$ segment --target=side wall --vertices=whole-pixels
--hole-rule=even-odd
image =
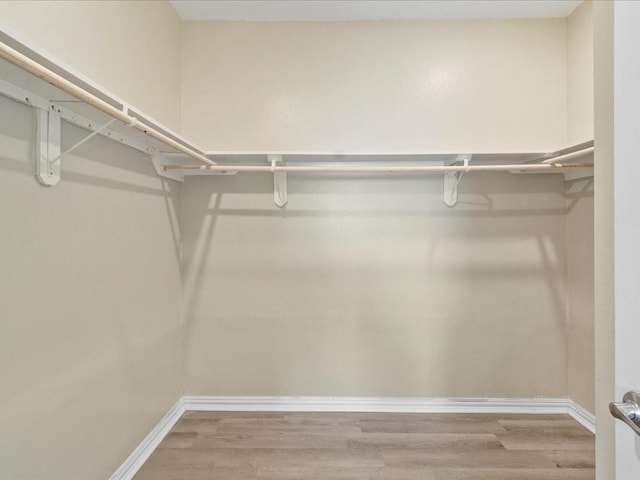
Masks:
[[[180,209],[180,191],[176,184],[158,179],[147,156],[98,136],[64,159],[61,183],[52,189],[39,186],[34,177],[34,145],[35,117],[32,109],[0,97],[0,215],[3,233],[0,237],[0,326],[0,363],[4,368],[0,385],[0,479],[28,479],[103,480],[109,477],[182,394],[182,372],[181,286],[177,213]],[[64,125],[62,149],[70,147],[87,133]]]
[[[567,255],[568,345],[568,389],[569,397],[591,413],[595,413],[595,394],[594,390],[595,372],[594,331],[594,178],[575,180],[566,183],[567,207],[566,225],[567,229]]]
[[[593,178],[567,182],[567,211],[568,323],[568,389],[570,398],[594,414],[594,378],[595,374],[594,343],[594,229]],[[593,3],[587,0],[567,19],[568,35],[567,99],[568,121],[568,144],[573,145],[594,139],[594,69],[593,50],[594,46]]]
[[[452,210],[442,204],[442,177],[367,178],[290,176],[288,208],[281,210],[273,205],[273,181],[270,175],[241,174],[234,177],[189,178],[183,189],[183,216],[186,342],[186,393],[205,395],[272,395],[566,397],[567,380],[565,264],[565,190],[562,176],[514,175],[467,175],[460,184],[460,203]]]
[[[49,1],[27,1],[5,0],[0,2],[0,28],[23,39],[26,44],[51,55],[174,130],[180,131],[181,105],[180,99],[181,65],[180,54],[181,20],[168,1],[110,1],[106,0],[84,1],[63,0]]]
[[[215,151],[389,152],[476,153],[551,151],[566,146],[566,19],[522,20],[334,22],[186,22],[183,31],[183,81],[182,86],[184,134],[203,147]]]
[[[3,228],[12,233],[0,239],[0,302],[3,306],[3,334],[0,344],[1,364],[15,366],[0,386],[1,417],[0,422],[0,478],[26,478],[107,479],[181,395],[182,371],[181,290],[178,229],[179,187],[157,178],[147,156],[97,137],[63,162],[63,181],[53,189],[41,188],[33,178],[34,130],[33,113],[27,108],[0,98],[0,176]],[[167,1],[122,2],[102,1],[4,1],[0,3],[0,28],[36,49],[54,57],[175,130],[180,130],[180,19]],[[66,126],[63,132],[63,147],[75,142],[86,133]]]

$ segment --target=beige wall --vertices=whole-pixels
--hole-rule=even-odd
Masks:
[[[594,75],[593,68],[594,64],[593,55],[593,1],[586,1],[567,18],[567,139],[569,146],[587,141],[593,140],[594,120]]]
[[[567,221],[568,341],[568,396],[590,412],[594,413],[594,378],[595,374],[594,343],[594,227],[593,178],[567,182]],[[594,139],[594,74],[593,51],[593,2],[585,2],[568,17],[567,24],[568,31],[567,40],[567,70],[568,132],[569,144],[577,144]]]
[[[106,88],[115,94],[176,131],[180,131],[180,63],[180,32],[182,21],[167,1],[75,1],[71,0],[41,1],[5,1],[0,1],[0,29],[15,34],[30,46],[45,51]]]
[[[186,22],[183,31],[183,133],[207,149],[221,151],[394,152],[512,152],[553,151],[566,145],[566,23],[564,19],[534,20],[430,21],[249,23]]]
[[[589,411],[594,413],[594,382],[595,370],[594,347],[594,229],[593,178],[567,182],[567,214],[566,218],[567,234],[567,262],[568,272],[567,277],[568,325],[568,392],[570,398]]]
[[[552,149],[593,139],[593,19],[591,3],[585,3],[566,20],[443,22],[287,23],[186,23],[183,36],[183,87],[185,131],[213,150],[302,150],[401,151],[414,150],[492,151]],[[362,316],[357,300],[346,300],[334,309],[347,311],[344,340],[357,344],[354,349],[343,348],[338,364],[356,363],[332,381],[331,367],[320,372],[327,377],[314,393],[315,374],[297,383],[286,365],[299,365],[302,347],[309,332],[312,312],[304,312],[304,304],[314,305],[304,293],[325,284],[340,285],[338,260],[311,255],[324,265],[318,286],[310,280],[297,285],[278,289],[284,311],[261,314],[240,302],[236,308],[227,305],[229,294],[199,309],[200,291],[220,291],[216,278],[243,279],[234,287],[260,299],[275,292],[258,281],[259,274],[272,275],[271,268],[284,275],[275,262],[246,279],[248,260],[222,267],[230,253],[200,252],[197,246],[208,220],[215,222],[214,244],[218,246],[219,223],[235,221],[225,215],[185,220],[191,262],[196,266],[200,257],[216,256],[215,268],[206,265],[196,270],[206,280],[203,287],[187,263],[186,305],[189,328],[187,340],[187,388],[190,393],[221,393],[323,394],[326,386],[337,394],[499,395],[501,378],[485,388],[452,389],[446,374],[441,380],[412,375],[423,380],[410,387],[410,381],[374,379],[367,363],[367,349],[388,352],[388,345],[370,341],[371,331],[349,318]],[[565,344],[557,356],[565,360],[566,382],[559,390],[593,412],[593,193],[590,179],[566,183],[565,241],[573,247],[560,255],[567,271],[558,271],[556,295],[565,312]],[[449,313],[459,322],[448,328],[457,333],[477,308],[473,304],[466,310],[426,298],[399,314],[408,317],[396,327],[403,341],[433,335],[432,324],[413,318],[411,310],[427,309],[436,317]],[[235,369],[214,370],[209,382],[210,355],[203,353],[211,341],[216,345],[210,357],[222,366],[229,354],[233,365],[251,378],[256,367],[263,381],[234,384]],[[190,180],[185,200],[209,201],[212,181],[221,189],[223,180]],[[341,280],[350,287],[339,291],[355,293],[368,283],[363,273]],[[417,87],[432,72],[439,72],[441,92]],[[253,332],[258,332],[246,353],[228,353]],[[253,186],[246,180],[231,192],[234,199],[249,195]],[[439,355],[434,351],[417,353],[417,363],[440,365],[428,355]],[[338,322],[328,313],[322,313],[320,323],[330,332]],[[541,97],[522,95],[521,87],[532,92],[532,65],[536,65],[535,88]],[[394,310],[375,306],[373,316],[390,319]],[[281,348],[274,352],[259,343],[261,338],[272,338]],[[399,295],[391,282],[379,288],[389,296]],[[358,368],[372,377],[357,387]],[[291,221],[312,238],[308,225],[295,218]],[[418,135],[411,129],[416,125],[429,126]],[[278,233],[278,243],[290,244],[284,233]],[[538,108],[546,101],[561,102],[553,107]],[[508,112],[489,108],[489,103],[513,110]],[[456,282],[475,273],[462,270]],[[491,289],[485,293],[490,299],[501,292]],[[389,133],[387,123],[404,131]],[[509,395],[523,394],[515,385]],[[491,44],[499,36],[502,49]],[[240,322],[243,314],[257,318]],[[456,287],[444,281],[446,292]],[[324,338],[323,326],[315,333]],[[486,177],[477,180],[483,189]],[[484,130],[496,127],[500,134]],[[517,103],[508,97],[518,94]]]
[[[182,346],[179,241],[177,214],[180,209],[180,191],[176,184],[158,179],[147,156],[98,136],[64,159],[61,183],[53,188],[41,187],[34,178],[34,114],[31,109],[0,97],[0,216],[3,225],[0,237],[0,326],[0,363],[3,367],[0,388],[0,479],[28,479],[103,480],[111,475],[181,395]],[[77,142],[86,132],[67,126],[63,127],[63,149]]]
[[[183,189],[183,217],[186,342],[186,394],[223,395],[299,395],[565,397],[567,354],[565,288],[565,207],[564,184],[561,176],[468,175],[460,183],[460,203],[454,210],[442,205],[442,177],[379,179],[290,177],[288,207],[281,211],[274,206],[271,175],[244,175],[233,177],[190,178]]]

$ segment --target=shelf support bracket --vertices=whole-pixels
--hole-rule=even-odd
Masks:
[[[464,174],[464,172],[444,172],[443,193],[443,201],[447,206],[452,207],[457,204],[458,196],[458,185]],[[468,166],[472,156],[471,154],[461,154],[456,157],[454,164],[462,162],[465,167]]]
[[[268,160],[271,165],[274,177],[274,204],[280,208],[283,208],[288,201],[287,180],[287,172],[278,172],[274,170],[277,165],[284,165],[281,155],[273,155],[268,155]]]
[[[115,120],[114,118],[102,126],[96,129],[69,148],[61,153],[61,115],[52,108],[49,110],[36,110],[36,177],[39,182],[46,186],[53,186],[58,184],[60,180],[61,162],[62,158],[108,128]]]
[[[58,162],[65,156],[70,153],[95,136],[101,133],[109,127],[115,120],[114,118],[108,122],[95,130],[91,133],[63,152],[57,155],[56,157],[49,161],[49,163],[54,164]]]
[[[158,176],[167,178],[181,182],[184,182],[184,176],[183,172],[175,170],[165,170],[163,165],[178,165],[181,163],[181,159],[172,158],[160,151],[154,150],[151,155],[152,164]]]
[[[60,179],[60,157],[61,151],[60,147],[61,141],[61,118],[56,112],[38,109],[36,109],[36,163],[36,178],[42,185],[49,186],[53,186],[59,183]],[[50,159],[55,159],[58,161],[50,161]]]

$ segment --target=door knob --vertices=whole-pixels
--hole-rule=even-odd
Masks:
[[[640,436],[640,392],[634,391],[629,391],[623,397],[623,403],[611,402],[609,405],[609,409],[613,417],[621,420],[629,426],[636,434]]]

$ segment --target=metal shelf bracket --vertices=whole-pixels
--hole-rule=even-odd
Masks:
[[[53,186],[60,182],[60,157],[61,151],[60,147],[61,137],[61,118],[56,112],[37,109],[36,112],[36,177],[39,182],[46,186]]]
[[[452,207],[457,204],[458,196],[458,185],[464,174],[464,172],[444,172],[443,191],[443,201],[447,206]],[[468,166],[472,156],[471,154],[461,154],[456,157],[454,164],[462,162],[465,167]]]
[[[282,155],[268,155],[268,160],[271,165],[274,177],[274,204],[280,208],[283,208],[288,201],[287,180],[287,172],[275,172],[275,165],[285,165],[282,159]]]
[[[75,144],[63,152],[61,152],[61,123],[62,117],[53,104],[49,110],[37,110],[36,129],[37,133],[36,150],[36,177],[41,184],[48,186],[53,186],[59,183],[60,179],[61,161],[63,157],[72,152],[95,136],[104,132],[116,119],[111,119],[110,121],[94,130]]]
[[[181,182],[184,182],[184,175],[182,172],[173,170],[165,170],[163,167],[164,165],[179,164],[179,160],[176,159],[169,156],[165,153],[155,150],[151,154],[152,165],[156,171],[157,175],[174,180]]]

